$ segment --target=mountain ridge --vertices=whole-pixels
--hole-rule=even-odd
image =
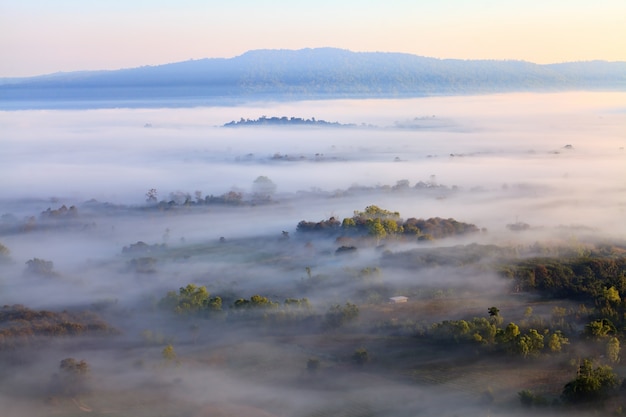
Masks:
[[[590,61],[550,64],[539,64],[517,60],[478,60],[442,59],[395,52],[357,52],[336,48],[307,48],[298,50],[278,49],[252,50],[232,58],[207,58],[150,66],[101,71],[82,71],[50,74],[32,77],[0,79],[0,102],[35,100],[53,101],[66,100],[128,100],[206,98],[288,99],[406,97],[528,91],[556,91],[590,89],[626,91],[626,62]]]

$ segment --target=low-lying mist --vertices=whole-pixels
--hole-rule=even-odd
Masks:
[[[0,403],[8,404],[2,416],[77,414],[220,416],[225,415],[293,416],[524,415],[516,395],[526,386],[507,381],[504,358],[488,360],[474,349],[453,348],[447,355],[415,339],[428,334],[434,322],[484,316],[490,306],[498,305],[508,320],[550,320],[550,309],[535,295],[525,294],[501,276],[504,262],[589,249],[592,245],[621,242],[626,234],[626,94],[573,92],[390,100],[346,100],[167,109],[45,110],[0,112],[0,304],[4,309],[0,340]],[[448,232],[415,232],[370,229],[365,239],[343,219],[364,217],[369,207],[380,208],[378,220],[432,219]],[[297,126],[223,127],[227,122],[264,116],[313,118],[352,126]],[[200,315],[191,314],[193,295],[183,304],[183,289],[208,291]],[[74,363],[58,368],[66,357],[86,361],[90,369],[85,390],[75,384],[84,369]],[[531,383],[544,364],[538,361],[519,369],[520,384]],[[543,387],[548,394],[562,389],[565,372],[554,387]],[[359,318],[346,325],[353,305],[359,306]],[[409,303],[392,305],[388,299],[407,295]],[[30,333],[17,317],[36,323]],[[320,222],[305,232],[299,222]],[[368,361],[360,363],[359,349],[367,349]],[[530,304],[537,309],[534,317],[523,312]],[[223,308],[210,313],[217,296]],[[563,299],[562,310],[579,308]]]

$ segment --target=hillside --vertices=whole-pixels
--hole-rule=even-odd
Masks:
[[[453,95],[524,91],[601,90],[626,90],[626,62],[611,62],[597,61],[540,65],[522,61],[436,59],[406,54],[377,52],[359,53],[333,48],[296,50],[255,50],[230,59],[204,59],[161,65],[111,71],[91,71],[64,73],[25,78],[0,78],[0,107],[10,108],[26,101],[66,102],[66,106],[78,101],[123,101],[144,100],[164,102],[171,106],[189,105],[189,101],[212,102],[210,101],[273,100],[336,98],[414,97],[432,95]]]

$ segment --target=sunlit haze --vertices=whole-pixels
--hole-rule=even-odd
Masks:
[[[433,416],[495,417],[624,415],[626,399],[626,239],[626,0],[393,0],[389,1],[43,0],[0,0],[0,417],[121,416],[202,417],[388,417]]]
[[[589,60],[626,61],[626,2],[620,0],[499,2],[485,0],[468,2],[460,0],[379,2],[375,1],[320,1],[313,3],[278,1],[263,2],[239,1],[226,2],[185,0],[88,2],[75,0],[44,1],[40,0],[0,1],[0,77],[13,77],[82,70],[113,69],[160,64],[201,58],[232,57],[254,49],[294,49],[324,47],[335,47],[358,51],[401,52],[439,58],[482,59],[511,59],[542,63]]]

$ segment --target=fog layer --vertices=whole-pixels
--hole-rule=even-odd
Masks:
[[[89,329],[81,338],[22,336],[0,341],[11,348],[1,352],[0,403],[8,405],[7,417],[95,411],[102,414],[213,416],[243,415],[311,417],[322,415],[522,415],[516,396],[550,362],[528,362],[516,369],[519,382],[506,373],[507,364],[461,349],[443,352],[420,340],[435,321],[484,316],[491,305],[499,305],[508,319],[519,320],[529,302],[547,317],[551,307],[515,290],[491,266],[510,254],[521,257],[542,253],[543,244],[569,245],[583,252],[589,242],[617,241],[626,235],[626,93],[520,94],[392,100],[349,100],[258,104],[234,107],[29,111],[0,112],[0,304],[6,314],[51,322],[55,311],[62,329]],[[303,231],[299,223],[348,219],[373,206],[395,219],[437,219],[473,233],[452,233],[446,237],[386,239],[375,232],[365,239]],[[166,308],[188,284],[202,286],[224,304],[220,315],[186,315],[185,307]],[[226,128],[224,123],[263,116],[314,118],[354,127],[280,126]],[[91,368],[90,390],[79,390],[62,376],[61,359],[85,359]],[[360,315],[354,326],[329,330],[333,308],[350,308],[351,301],[359,304]],[[367,369],[353,356],[365,347],[373,359]],[[556,395],[568,377],[564,371],[546,392]],[[406,307],[388,305],[388,297],[409,295]],[[255,296],[277,309],[254,311]],[[463,248],[481,253],[467,262]],[[66,391],[53,390],[60,377]],[[303,303],[302,310],[281,303]],[[447,379],[437,380],[440,365]],[[36,346],[23,351],[21,343]]]

